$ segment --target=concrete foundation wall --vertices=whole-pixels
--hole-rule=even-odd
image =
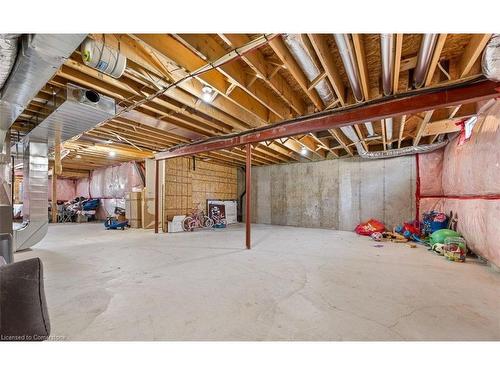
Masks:
[[[359,222],[373,218],[381,220],[389,227],[413,219],[415,214],[415,156],[409,156],[392,159],[376,160],[363,160],[358,158],[258,167],[252,167],[252,221],[256,223],[286,225],[307,227],[332,228],[342,230],[352,230]]]

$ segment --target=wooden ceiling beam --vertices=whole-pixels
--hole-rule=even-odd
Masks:
[[[396,94],[399,90],[399,79],[401,63],[401,57],[403,41],[403,34],[396,34],[395,37],[395,61],[394,65],[393,84],[393,93]]]
[[[423,119],[419,124],[417,128],[413,142],[413,145],[416,146],[418,145],[423,135],[427,125],[430,121],[434,112],[434,110],[430,110],[425,113],[424,119]]]
[[[276,115],[281,120],[292,118],[291,108],[268,87],[262,79],[266,75],[255,74],[256,78],[251,85],[247,85],[247,75],[245,72],[240,60],[233,60],[216,69],[226,76],[229,81],[236,83],[239,87],[265,107]],[[183,43],[188,45],[204,56],[203,62],[214,61],[220,57],[227,53],[223,46],[218,43],[213,37],[205,34],[180,34],[175,37]],[[268,121],[267,117],[263,120]]]
[[[460,131],[460,127],[455,124],[460,120],[470,116],[461,117],[430,122],[428,124],[422,133],[422,137],[433,135],[436,135],[456,132]]]
[[[127,91],[132,85],[123,83],[123,79],[118,80],[109,76],[103,75],[97,71],[81,63],[71,60],[67,60],[59,75],[67,79],[75,81],[80,85],[92,88],[105,94],[127,102],[132,99],[132,95],[137,95],[132,91]],[[211,122],[208,122],[198,117],[183,113],[179,113],[179,108],[172,105],[168,102],[159,98],[155,98],[154,100],[141,106],[154,112],[160,116],[168,114],[169,119],[175,122],[176,126],[182,127],[206,135],[211,135],[215,134],[207,131],[207,125],[221,132],[226,132],[230,129]],[[142,96],[137,96],[133,101],[143,98],[152,93],[143,88],[144,92],[137,90],[134,92],[140,92]],[[101,80],[101,76],[106,78]],[[115,97],[118,92],[119,96]]]
[[[353,152],[347,144],[342,138],[339,133],[339,130],[337,129],[329,129],[328,131],[332,136],[342,147],[350,156],[353,156]]]
[[[318,156],[319,158],[324,159],[326,158],[326,153],[325,149],[314,140],[307,136],[303,136],[305,137],[295,137],[294,139],[304,147],[311,152]]]
[[[206,65],[206,61],[170,35],[162,34],[135,34],[133,35],[158,53],[169,59],[179,66],[186,70],[186,75],[190,72],[194,71],[201,67]],[[231,83],[218,70],[211,70],[198,76],[197,79],[210,86],[221,95],[229,99],[243,110],[247,112],[248,116],[258,118],[259,126],[266,124],[269,117],[269,111],[259,102],[242,90],[237,88],[232,91],[229,95],[226,93]],[[235,118],[242,118],[237,116]]]
[[[306,113],[307,109],[306,105],[301,97],[295,92],[284,78],[279,74],[277,74],[280,69],[280,66],[270,66],[265,57],[260,50],[256,49],[241,56],[241,59],[273,89],[275,93],[281,97],[295,112],[298,115],[302,115]],[[234,48],[237,48],[250,42],[250,38],[244,34],[220,34],[221,38],[229,45]]]
[[[359,74],[361,83],[361,86],[364,98],[365,101],[369,100],[370,97],[368,81],[368,73],[365,50],[361,34],[351,34],[352,38],[355,55]]]
[[[459,79],[467,76],[476,61],[479,57],[484,48],[491,37],[492,34],[474,34],[471,39],[469,43],[465,49],[460,60],[459,65]]]
[[[426,78],[423,86],[427,86],[431,85],[437,65],[438,65],[441,54],[442,51],[445,43],[446,42],[447,34],[439,34],[436,44],[434,48],[433,54],[428,70]]]
[[[398,143],[398,149],[401,148],[401,144],[403,139],[403,135],[407,116],[403,114],[400,120],[399,132]]]
[[[280,143],[289,149],[300,155],[302,160],[307,159],[312,161],[313,160],[319,160],[320,158],[321,157],[316,154],[311,152],[311,149],[309,149],[305,146],[294,139],[292,138],[288,138],[280,140]],[[302,153],[302,149],[305,147],[309,152],[304,155]]]

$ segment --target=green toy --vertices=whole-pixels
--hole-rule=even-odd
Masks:
[[[441,229],[432,233],[429,238],[431,246],[438,243],[440,244],[444,244],[446,238],[451,237],[461,237],[461,236],[458,232],[448,229]]]

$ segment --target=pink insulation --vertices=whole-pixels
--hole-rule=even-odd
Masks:
[[[448,213],[452,211],[458,215],[458,230],[465,238],[469,248],[500,268],[500,102],[498,101],[480,115],[470,140],[461,146],[457,145],[457,139],[452,140],[445,149],[441,160],[437,154],[421,155],[420,174],[421,190],[420,213],[433,208]],[[437,194],[441,188],[437,178],[441,174],[442,193]],[[439,173],[440,163],[443,170]],[[434,198],[425,198],[426,195]]]
[[[124,198],[127,192],[142,190],[143,184],[136,167],[133,162],[129,162],[118,165],[102,168],[96,170],[91,173],[90,182],[90,195],[94,198]]]
[[[496,102],[485,114],[480,115],[473,132],[471,139],[462,146],[458,146],[457,140],[453,140],[446,148],[444,153],[443,178],[442,182],[445,195],[479,195],[500,194],[500,102]]]
[[[136,167],[132,161],[118,165],[97,169],[91,172],[91,177],[78,180],[75,195],[82,196],[89,198],[101,198],[101,205],[96,214],[99,219],[104,219],[109,214],[113,214],[116,206],[125,208],[125,197],[127,193],[135,191],[140,191],[144,188],[142,180]]]
[[[57,200],[66,201],[74,199],[76,192],[76,181],[71,179],[67,179],[57,178]],[[48,196],[50,201],[52,198],[52,180],[53,179],[49,178],[48,186],[49,190]]]
[[[76,185],[76,192],[75,196],[79,196],[78,197],[82,196],[88,198],[90,197],[89,184],[89,178],[82,178],[77,180]]]
[[[467,246],[477,254],[488,260],[500,268],[500,228],[499,224],[500,218],[500,200],[493,200],[475,199],[471,200],[445,199],[444,201],[445,213],[451,210],[458,215],[458,222],[457,229],[467,241]]]
[[[443,162],[444,148],[432,152],[419,155],[420,175],[420,196],[439,196],[443,194],[442,181],[442,174]]]

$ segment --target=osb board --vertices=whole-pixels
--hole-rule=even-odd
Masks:
[[[164,212],[168,220],[171,220],[173,216],[187,214],[193,208],[192,201],[192,163],[190,158],[175,158],[173,159],[166,160],[165,171],[165,184],[164,188],[165,196]]]
[[[186,214],[199,204],[201,209],[206,210],[206,199],[237,199],[237,172],[235,167],[224,166],[197,160],[193,171],[193,163],[191,158],[174,158],[166,161],[165,182],[165,213],[168,220],[171,220],[173,216]]]
[[[236,199],[237,185],[237,172],[235,167],[229,167],[200,161],[196,161],[196,170],[192,172],[192,198],[194,206],[195,205],[200,202],[200,206],[204,208],[207,199]]]

